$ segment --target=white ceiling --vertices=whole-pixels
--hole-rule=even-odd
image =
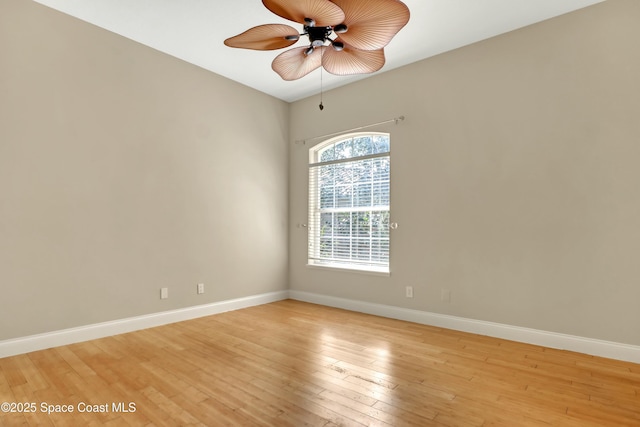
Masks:
[[[280,51],[258,51],[229,48],[223,44],[224,39],[238,34],[254,26],[269,23],[287,23],[297,28],[298,24],[280,18],[265,8],[260,0],[34,0],[43,4],[171,55],[286,101],[291,102],[318,93],[320,89],[320,69],[303,78],[292,82],[283,81],[271,68],[271,62]],[[410,21],[385,49],[387,61],[380,73],[466,45],[597,3],[604,0],[403,0],[412,13]],[[323,72],[324,90],[334,88],[372,75],[340,77]]]

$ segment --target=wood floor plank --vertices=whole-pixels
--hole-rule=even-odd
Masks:
[[[3,383],[7,384],[9,387],[14,386],[22,385],[28,383],[23,373],[20,369],[20,361],[29,357],[26,355],[20,355],[10,358],[6,358],[2,366],[2,371],[4,375],[4,379]]]
[[[142,426],[305,426],[322,427],[375,425],[386,426],[484,427],[491,426],[560,426],[565,427],[640,426],[640,365],[379,317],[290,300],[273,303],[111,337],[0,359],[0,402],[34,401],[38,404],[70,404],[77,410],[73,413],[0,413],[0,426],[75,426],[79,425]],[[86,404],[107,404],[109,412],[79,412],[77,407]],[[135,411],[121,412],[131,403]]]
[[[11,362],[6,364],[0,364],[0,395],[4,400],[2,401],[15,401],[15,396],[14,396],[8,379],[8,375],[5,375],[5,371],[10,371],[10,366],[14,366]],[[8,358],[6,362],[9,362]]]

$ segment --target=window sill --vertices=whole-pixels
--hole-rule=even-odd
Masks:
[[[392,273],[387,269],[376,269],[360,268],[356,266],[348,266],[337,264],[316,264],[308,263],[307,268],[324,270],[357,273],[377,276],[381,276],[388,277]]]

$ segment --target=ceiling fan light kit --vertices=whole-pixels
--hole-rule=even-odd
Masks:
[[[275,50],[291,46],[305,36],[309,41],[308,46],[289,49],[276,57],[272,64],[272,69],[283,79],[289,81],[301,78],[318,68],[322,67],[329,73],[342,76],[347,75],[372,73],[381,69],[385,62],[384,48],[391,40],[409,21],[410,13],[406,5],[398,0],[262,0],[264,6],[276,15],[302,25],[303,30],[300,34],[295,28],[282,24],[268,24],[254,27],[236,36],[227,39],[223,42],[229,47],[260,50]]]

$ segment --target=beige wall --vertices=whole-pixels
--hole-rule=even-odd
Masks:
[[[98,322],[287,289],[287,188],[288,104],[27,0],[1,0],[0,5],[0,340]],[[169,287],[170,299],[159,300],[159,288]],[[206,294],[196,295],[196,283],[206,283]]]
[[[604,3],[445,54],[326,93],[323,112],[318,111],[318,96],[291,104],[290,136],[293,141],[405,115],[406,122],[385,128],[392,132],[392,220],[400,224],[392,234],[391,277],[383,277],[306,268],[306,234],[295,225],[307,221],[307,146],[292,143],[290,150],[290,288],[297,290],[619,342],[640,345],[640,166],[640,25],[640,3],[636,0],[611,0]],[[441,288],[451,290],[451,303],[440,302]],[[415,299],[405,299],[403,287],[414,286]]]

